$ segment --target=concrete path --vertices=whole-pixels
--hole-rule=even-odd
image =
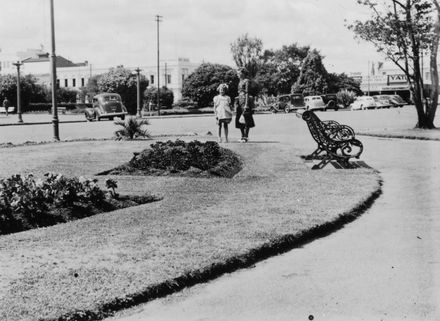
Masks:
[[[362,217],[336,233],[280,256],[272,258],[258,264],[253,268],[226,275],[214,281],[196,286],[171,296],[122,312],[110,320],[125,321],[152,320],[156,321],[175,320],[278,320],[349,320],[440,320],[440,142],[379,139],[362,137],[366,150],[375,150],[363,158],[368,164],[380,170],[384,181],[383,194]]]

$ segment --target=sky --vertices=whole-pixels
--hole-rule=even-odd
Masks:
[[[191,62],[204,62],[224,64],[235,67],[230,48],[232,43],[239,37],[247,33],[250,37],[262,39],[264,49],[279,49],[284,45],[296,44],[318,49],[324,57],[324,64],[329,72],[367,72],[369,61],[383,61],[383,57],[369,43],[354,39],[354,34],[344,25],[357,19],[363,20],[368,18],[368,11],[354,0],[173,0],[54,0],[56,53],[75,62],[87,61],[95,67],[113,67],[119,65],[130,67],[155,65],[157,60],[157,29],[156,14],[163,17],[159,25],[160,60],[171,60],[180,57],[189,58]],[[51,52],[50,0],[0,0],[0,49],[4,52],[15,52],[43,46],[47,52]]]

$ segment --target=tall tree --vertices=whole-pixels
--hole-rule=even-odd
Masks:
[[[351,77],[348,76],[344,73],[338,74],[334,73],[330,73],[329,72],[327,81],[328,83],[328,92],[331,93],[336,93],[342,90],[347,90],[355,93],[358,95],[362,94],[362,90],[360,88],[360,83]]]
[[[251,79],[255,78],[259,69],[260,68],[263,56],[262,49],[263,51],[263,44],[261,39],[249,37],[247,33],[236,40],[236,41],[231,44],[231,51],[235,62],[238,68],[242,68],[246,69],[250,78]]]
[[[281,49],[273,50],[265,50],[263,56],[263,62],[255,79],[267,94],[271,95],[286,94],[290,92],[292,86],[300,75],[300,66],[310,50],[309,46],[300,47],[296,42],[290,45],[283,45]]]
[[[226,65],[206,63],[203,63],[192,73],[184,81],[182,88],[182,95],[191,99],[197,103],[199,107],[205,107],[212,104],[213,97],[217,94],[217,88],[221,83],[225,83],[229,86],[227,93],[232,99],[237,95],[238,79],[237,74],[234,69]]]
[[[307,56],[304,60],[301,67],[301,71],[299,76],[296,82],[292,87],[292,92],[301,92],[306,95],[310,95],[317,94],[327,93],[328,89],[327,78],[328,80],[328,73],[325,68],[322,62],[322,57],[319,52],[315,49],[309,51]]]
[[[407,78],[417,112],[418,120],[416,127],[430,129],[435,128],[434,121],[438,101],[439,87],[439,80],[437,64],[437,60],[440,35],[440,6],[438,0],[393,0],[379,3],[371,0],[358,0],[359,4],[369,7],[371,12],[371,19],[364,21],[356,21],[347,27],[359,38],[372,43],[375,47],[400,68]],[[425,99],[423,76],[421,70],[421,56],[428,51],[430,59],[430,70],[431,78],[430,99]]]

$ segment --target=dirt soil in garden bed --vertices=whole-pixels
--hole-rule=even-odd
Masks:
[[[163,284],[183,275],[200,276],[200,271],[209,271],[210,267],[225,264],[265,246],[269,248],[280,240],[297,235],[338,219],[344,214],[361,205],[380,189],[380,178],[374,170],[366,168],[343,170],[328,167],[314,172],[299,156],[310,152],[310,146],[289,137],[289,141],[275,139],[244,144],[228,144],[227,148],[240,155],[244,168],[231,179],[219,177],[209,178],[166,176],[144,176],[124,175],[110,176],[118,182],[118,193],[126,195],[137,195],[149,193],[162,197],[162,201],[117,210],[54,226],[0,236],[0,320],[20,321],[35,320],[57,320],[62,316],[87,314],[96,316],[119,306],[114,302],[130,302],[129,298],[144,297],[153,286]],[[71,176],[90,176],[110,168],[114,168],[130,160],[134,152],[147,148],[152,141],[88,141],[7,148],[8,157],[0,160],[0,177],[6,177],[16,173],[41,175],[49,171]]]

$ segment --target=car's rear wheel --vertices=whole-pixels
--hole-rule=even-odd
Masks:
[[[285,107],[284,111],[286,112],[284,113],[290,113],[290,108],[289,107]]]

